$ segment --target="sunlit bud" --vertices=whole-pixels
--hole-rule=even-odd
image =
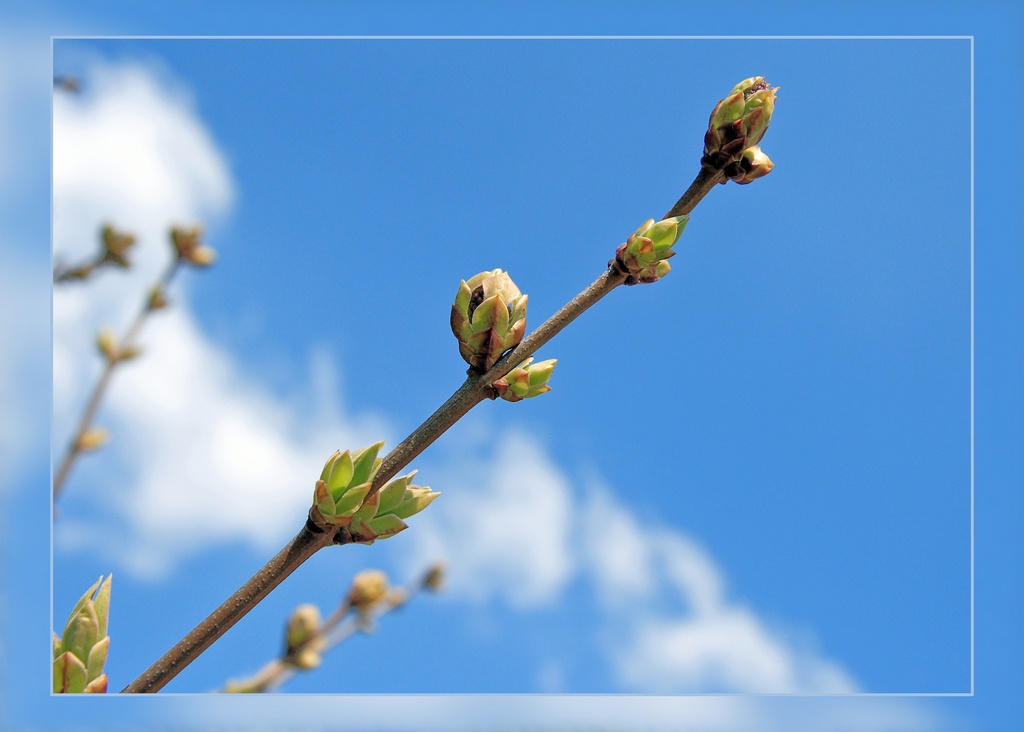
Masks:
[[[616,257],[608,264],[627,276],[624,284],[631,285],[655,282],[670,270],[665,261],[676,254],[673,248],[689,220],[689,215],[665,219],[656,223],[651,219],[646,222],[617,249]]]
[[[726,166],[723,171],[728,178],[740,184],[748,184],[770,173],[774,165],[768,156],[761,151],[760,147],[755,145],[745,150],[739,160]]]
[[[528,296],[521,293],[508,274],[499,269],[480,273],[461,283],[452,308],[450,322],[452,330],[459,342],[460,353],[473,371],[484,373],[508,350],[518,345],[525,333]]]
[[[772,116],[778,88],[773,88],[761,77],[751,77],[737,84],[729,95],[718,103],[711,114],[705,140],[704,154],[701,164],[721,171],[730,163],[738,161],[744,150],[757,144],[765,134]]]
[[[93,451],[98,449],[105,445],[109,440],[109,435],[106,429],[101,427],[93,427],[85,430],[81,433],[76,441],[75,445],[78,451],[85,452]]]

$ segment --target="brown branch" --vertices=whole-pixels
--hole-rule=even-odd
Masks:
[[[322,532],[307,523],[293,539],[269,562],[180,641],[123,690],[122,693],[136,693],[155,692],[161,689],[183,669],[254,607],[305,561],[321,548],[330,544],[333,538],[333,531]]]
[[[610,267],[589,286],[553,315],[483,375],[471,374],[451,397],[385,457],[375,477],[368,497],[377,491],[476,405],[493,394],[492,384],[531,355],[586,310],[625,281],[625,275]],[[159,690],[262,599],[302,562],[328,543],[344,544],[353,541],[347,530],[326,524],[314,505],[306,526],[296,539],[197,627],[122,692],[154,692]],[[688,214],[722,177],[721,172],[702,167],[700,173],[669,213],[673,215]],[[309,537],[303,540],[304,550],[291,557],[286,565],[281,566],[282,556],[309,531],[321,531],[314,544]],[[270,586],[262,583],[268,571],[275,580]]]

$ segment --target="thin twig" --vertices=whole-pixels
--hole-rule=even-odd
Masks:
[[[90,427],[94,419],[108,387],[111,377],[120,360],[115,358],[107,358],[102,373],[96,384],[84,410],[70,444],[60,465],[55,474],[52,490],[53,499],[57,500],[76,458],[82,452],[80,439]],[[149,295],[125,333],[118,345],[122,349],[133,347],[151,309]],[[161,290],[165,290],[178,270],[181,260],[176,256],[156,285]]]
[[[346,596],[326,621],[286,655],[268,662],[261,670],[248,679],[237,682],[230,682],[223,691],[228,694],[234,690],[242,690],[246,693],[266,693],[278,689],[301,669],[292,661],[308,648],[315,648],[319,655],[325,654],[359,631],[366,632],[368,622],[377,620],[407,603],[425,588],[428,574],[399,589],[397,598],[390,593],[388,597],[380,600],[369,609],[361,611],[350,603]],[[353,609],[359,614],[354,617],[350,616]]]
[[[305,527],[290,544],[198,626],[127,687],[121,693],[150,692],[158,691],[261,600],[299,565],[320,548],[331,543],[351,543],[351,537],[346,530],[315,520],[319,513],[314,506]],[[477,404],[490,396],[491,385],[536,351],[592,305],[624,282],[625,276],[610,266],[600,277],[541,325],[483,375],[471,375],[448,400],[385,457],[373,481],[370,495],[376,492],[442,434]],[[669,213],[674,216],[688,214],[722,177],[721,172],[702,167],[700,173]],[[295,549],[297,543],[302,546],[301,552]],[[274,583],[267,584],[268,574]],[[311,531],[323,532],[314,536]]]

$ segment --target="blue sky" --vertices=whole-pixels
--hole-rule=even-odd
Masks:
[[[966,693],[971,691],[971,48],[968,40],[355,40],[90,40],[54,42],[54,72],[81,75],[84,91],[54,100],[53,248],[72,259],[90,252],[99,223],[109,219],[141,235],[137,269],[55,292],[53,303],[53,444],[60,446],[99,366],[87,348],[96,325],[125,323],[139,294],[165,262],[167,224],[202,220],[221,259],[209,272],[186,272],[173,287],[174,308],[146,330],[146,356],[119,375],[103,419],[115,442],[76,468],[53,529],[53,622],[59,625],[79,594],[101,573],[115,572],[110,676],[120,689],[249,576],[298,529],[319,467],[332,450],[403,437],[461,383],[463,367],[445,323],[458,280],[490,267],[505,267],[529,297],[532,327],[598,275],[617,244],[643,220],[667,210],[695,173],[708,111],[736,81],[757,72],[781,87],[777,115],[762,147],[777,164],[771,176],[750,186],[717,187],[694,213],[667,279],[655,285],[617,290],[539,353],[559,360],[549,395],[520,404],[486,403],[412,465],[443,496],[395,540],[320,553],[167,689],[201,693],[257,669],[279,649],[281,622],[303,601],[330,608],[358,569],[381,566],[399,582],[443,558],[452,578],[444,594],[420,598],[285,687],[291,692],[352,693]],[[788,704],[688,696],[690,707],[646,708],[653,718],[698,715],[715,728],[836,715],[867,728],[996,728],[1013,713],[1001,697],[1018,679],[1020,542],[1005,532],[1019,523],[1019,311],[1013,299],[1021,265],[1001,220],[1018,182],[994,186],[977,159],[977,656],[975,697],[964,699],[863,698]],[[994,24],[993,17],[950,15],[941,29],[889,20],[870,32],[976,34],[978,116],[994,95],[995,59],[1015,48]],[[152,18],[37,22],[36,33],[195,33],[155,13]],[[13,260],[46,285],[47,180],[33,199],[44,225],[11,221],[9,233],[40,242]],[[26,486],[47,483],[44,454],[11,468],[13,510],[34,506]],[[9,604],[13,618],[47,606],[46,587],[25,565],[11,565],[11,584],[41,597]],[[391,32],[497,32],[499,14],[476,28],[394,22]],[[177,697],[182,724],[224,713],[223,705]],[[386,21],[367,15],[331,32],[387,32]],[[310,27],[253,28],[251,22],[210,32],[314,33]],[[820,33],[783,12],[770,33]],[[634,32],[597,19],[573,28],[574,33]],[[11,719],[43,728],[11,695]],[[349,669],[368,652],[382,659],[363,675]],[[462,714],[487,715],[485,701],[463,701]],[[26,639],[11,638],[10,654],[28,654]],[[638,701],[609,699],[610,715]],[[123,706],[124,725],[147,711]],[[564,17],[543,32],[570,32]],[[27,681],[5,681],[22,698]],[[415,697],[398,705],[416,718]],[[542,32],[511,23],[502,32]]]

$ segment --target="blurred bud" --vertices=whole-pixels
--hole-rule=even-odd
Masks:
[[[117,356],[117,361],[129,361],[139,356],[142,352],[142,348],[136,345],[129,345],[120,349]]]
[[[80,80],[76,77],[62,75],[53,77],[53,82],[54,88],[74,94],[79,92],[81,88]]]
[[[202,229],[199,225],[188,229],[177,227],[171,227],[171,240],[179,259],[195,266],[204,267],[213,263],[216,258],[216,251],[201,243]]]
[[[473,371],[484,373],[508,350],[518,345],[525,333],[528,296],[521,293],[508,274],[499,269],[483,272],[461,283],[452,309],[450,321],[452,330],[459,342],[460,353]]]
[[[287,622],[286,631],[286,638],[285,659],[291,659],[297,656],[299,652],[315,638],[322,621],[320,611],[314,604],[304,604],[295,609]]]
[[[389,589],[388,578],[384,572],[377,570],[366,570],[357,574],[354,578],[349,592],[347,596],[347,603],[353,608],[362,611],[367,610],[384,598]]]
[[[445,568],[443,564],[439,563],[435,563],[428,570],[423,579],[422,584],[424,588],[434,592],[440,591],[443,587],[444,581]]]
[[[130,263],[126,256],[127,251],[135,244],[135,237],[130,234],[118,231],[110,225],[104,225],[101,231],[101,240],[103,249],[102,260],[112,263],[123,268],[129,267]]]
[[[656,223],[650,218],[616,250],[616,256],[608,265],[627,276],[624,284],[629,285],[655,282],[665,275],[671,269],[665,260],[675,255],[673,247],[688,223],[689,215],[665,219]]]
[[[105,328],[99,331],[96,338],[96,344],[99,351],[108,361],[112,362],[118,360],[119,356],[119,351],[116,338],[112,330]]]
[[[552,359],[534,363],[532,356],[513,369],[504,377],[494,382],[493,386],[498,396],[507,401],[514,402],[540,395],[551,390],[548,383],[558,360]]]
[[[78,451],[85,452],[93,451],[98,449],[105,445],[109,440],[109,435],[106,429],[101,427],[93,427],[85,430],[81,433],[76,441],[75,446]]]
[[[761,77],[751,77],[737,84],[729,95],[718,103],[712,112],[705,138],[704,154],[701,164],[721,171],[730,163],[738,161],[744,150],[758,144],[765,134],[772,116],[778,87],[773,88]]]
[[[81,597],[72,610],[61,637],[54,642],[53,683],[53,693],[104,693],[106,689],[106,676],[103,672],[110,640],[107,634],[111,579],[109,575],[105,581],[101,578]]]
[[[150,291],[147,303],[147,308],[150,310],[158,310],[166,308],[168,304],[165,293],[161,287],[155,286]]]
[[[723,171],[727,178],[739,184],[748,184],[770,173],[774,165],[768,156],[761,151],[760,147],[755,145],[743,151],[740,160],[727,165]]]

